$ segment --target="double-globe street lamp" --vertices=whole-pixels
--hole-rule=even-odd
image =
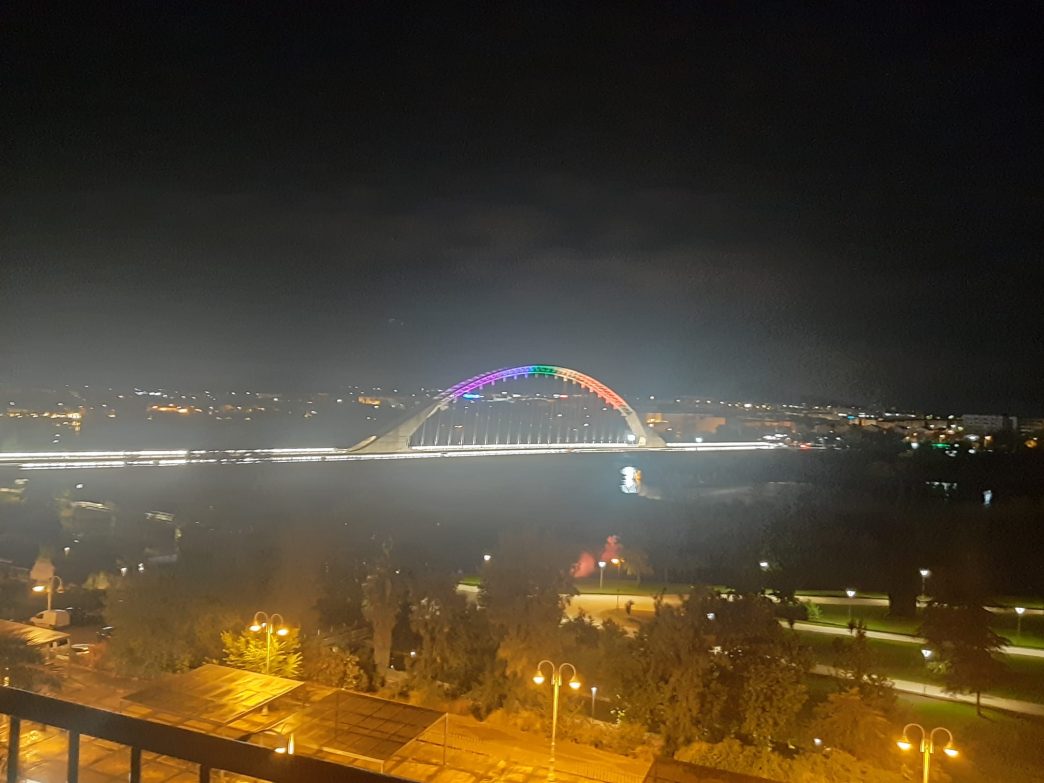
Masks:
[[[946,736],[946,742],[941,749],[944,754],[952,758],[959,755],[958,751],[952,747],[953,741],[953,735],[949,730],[943,727],[937,727],[928,732],[922,725],[915,723],[904,726],[902,739],[897,742],[898,747],[905,752],[913,749],[914,743],[910,741],[909,736],[910,729],[915,728],[920,731],[919,751],[923,756],[923,774],[922,783],[929,783],[930,768],[932,755],[936,752],[936,744],[935,737],[937,732],[943,732]]]
[[[278,613],[269,614],[259,610],[254,616],[252,624],[249,626],[249,630],[256,633],[264,630],[266,638],[266,657],[265,674],[270,676],[271,660],[272,638],[273,634],[280,637],[288,636],[289,629],[285,626],[283,616]]]
[[[545,659],[538,663],[536,673],[533,677],[533,682],[541,686],[547,679],[544,673],[545,663],[548,668],[553,691],[552,708],[552,720],[550,750],[550,759],[548,781],[555,781],[555,759],[557,723],[559,699],[559,691],[564,680],[572,690],[578,690],[581,684],[577,677],[577,670],[573,664],[564,662],[557,666],[549,660]],[[564,671],[568,668],[571,673],[568,680],[565,680]]]

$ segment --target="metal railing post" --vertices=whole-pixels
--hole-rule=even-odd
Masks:
[[[67,768],[67,779],[68,783],[78,783],[79,762],[80,752],[80,733],[69,730],[68,735]]]
[[[13,716],[9,716],[7,766],[7,783],[18,783],[19,775],[20,727],[21,723],[20,718]]]
[[[141,783],[141,758],[142,752],[139,747],[131,747],[129,778],[129,783]]]

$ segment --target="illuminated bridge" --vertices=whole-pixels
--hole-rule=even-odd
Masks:
[[[443,392],[430,404],[411,414],[387,433],[369,438],[356,446],[356,450],[365,453],[402,453],[417,449],[476,448],[490,449],[571,445],[641,448],[663,448],[666,444],[657,433],[647,430],[634,409],[616,392],[591,376],[571,369],[550,365],[524,365],[494,371],[467,379]]]
[[[764,442],[666,443],[659,434],[646,427],[632,406],[608,386],[585,373],[552,365],[523,365],[478,375],[445,390],[427,405],[407,413],[401,421],[385,433],[370,437],[350,448],[269,448],[222,450],[162,450],[18,453],[0,452],[0,465],[33,470],[176,466],[198,464],[225,464],[334,462],[606,452],[656,451],[667,452],[710,452],[773,449],[781,446]]]

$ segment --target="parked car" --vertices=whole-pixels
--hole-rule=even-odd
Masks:
[[[30,623],[36,626],[51,629],[56,629],[69,626],[71,621],[70,614],[66,609],[52,609],[39,612],[30,619]]]

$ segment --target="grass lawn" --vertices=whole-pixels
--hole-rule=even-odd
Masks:
[[[876,655],[881,670],[889,676],[895,678],[935,684],[941,684],[941,678],[929,671],[917,645],[869,639],[869,645]],[[1009,672],[1006,682],[989,692],[997,696],[1044,703],[1044,659],[1010,656],[1006,660]],[[817,662],[828,665],[833,664],[834,656],[832,642],[835,637],[811,632],[798,632],[802,643],[810,647]]]
[[[977,715],[974,706],[908,694],[898,694],[895,713],[889,717],[896,740],[907,723],[918,723],[930,731],[936,727],[945,727],[951,731],[960,754],[955,760],[940,756],[933,760],[933,780],[937,762],[956,783],[996,783],[1000,781],[1017,781],[1021,783],[1044,783],[1044,721],[986,709],[982,718]],[[810,697],[807,712],[811,713],[814,704],[824,700],[829,693],[836,692],[836,683],[831,678],[810,676],[807,681]],[[915,755],[908,760],[908,766],[917,767]]]
[[[1018,644],[1029,647],[1044,648],[1044,615],[1025,615],[1022,619],[1022,630],[1021,637],[1017,632],[1017,616],[1013,613],[994,613],[994,630],[1013,644]],[[917,618],[895,618],[888,616],[888,606],[867,606],[853,605],[851,615],[855,621],[863,620],[868,630],[916,635],[921,623],[919,609]],[[848,606],[838,604],[817,604],[820,614],[819,622],[828,625],[847,627],[849,616]]]

